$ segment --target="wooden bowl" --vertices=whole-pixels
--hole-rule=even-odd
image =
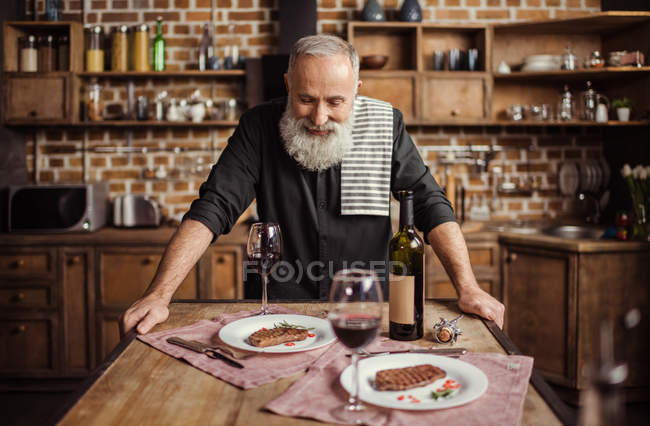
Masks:
[[[380,69],[385,65],[388,60],[388,56],[382,55],[371,55],[367,56],[363,56],[361,59],[361,67],[365,69],[376,69],[376,70]]]

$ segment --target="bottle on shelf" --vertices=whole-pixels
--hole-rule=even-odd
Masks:
[[[213,44],[212,37],[210,33],[209,23],[204,24],[204,30],[199,46],[199,55],[198,59],[199,65],[199,70],[202,71],[209,69],[209,62],[213,55]]]
[[[56,70],[56,54],[55,49],[54,36],[50,35],[45,35],[40,37],[39,38],[39,64],[38,68],[40,72],[51,72]]]
[[[157,19],[157,32],[154,40],[153,53],[153,67],[154,71],[165,71],[165,41],[162,34],[162,17],[159,16]]]
[[[128,39],[129,35],[129,28],[125,25],[119,25],[113,29],[111,56],[111,70],[122,72],[128,71],[129,67],[129,43]]]
[[[103,30],[101,26],[98,25],[90,27],[87,31],[85,57],[86,61],[86,71],[93,72],[100,72],[104,71],[104,62],[103,39]]]
[[[36,36],[32,35],[28,35],[27,37],[23,37],[19,38],[20,52],[20,71],[25,72],[34,72],[38,71],[38,58],[37,41]]]
[[[400,191],[400,229],[392,238],[389,244],[390,271],[389,296],[389,335],[391,339],[400,340],[415,340],[423,337],[424,287],[424,248],[422,240],[416,232],[414,226],[413,191]]]
[[[145,24],[139,24],[134,29],[133,56],[133,69],[136,71],[144,71],[142,72],[150,71],[149,56],[149,26]]]
[[[69,37],[66,35],[59,35],[57,42],[57,70],[62,71],[68,71],[70,67],[69,63],[70,55],[70,50]]]

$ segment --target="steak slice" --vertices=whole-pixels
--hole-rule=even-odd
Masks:
[[[260,347],[266,347],[288,342],[299,341],[305,340],[308,336],[308,330],[296,328],[282,327],[283,328],[262,329],[255,332],[249,336],[249,341],[253,346]]]
[[[423,364],[423,365],[394,369],[381,370],[376,373],[375,386],[376,390],[404,390],[427,385],[437,380],[446,376],[446,372],[439,368],[429,364]]]

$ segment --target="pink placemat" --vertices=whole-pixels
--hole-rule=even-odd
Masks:
[[[439,410],[421,411],[394,410],[379,408],[383,413],[372,425],[410,426],[439,424],[460,425],[516,425],[520,423],[526,394],[533,364],[533,358],[524,356],[512,356],[490,353],[471,353],[458,358],[481,369],[488,377],[488,389],[480,398],[462,406]],[[309,418],[331,423],[339,423],[330,413],[331,408],[344,404],[349,396],[339,383],[339,375],[350,363],[350,358],[345,356],[347,349],[337,342],[310,367],[308,373],[297,381],[280,396],[267,404],[265,408],[277,414],[293,417]],[[402,349],[410,345],[388,340],[377,339],[367,349],[371,351],[392,350]]]
[[[187,340],[195,340],[206,344],[219,343],[218,332],[225,325],[235,320],[252,316],[257,314],[260,310],[251,310],[221,315],[211,320],[202,320],[189,326],[153,333],[138,336],[138,339],[167,354],[176,358],[183,359],[193,366],[218,378],[244,389],[253,388],[305,370],[325,352],[329,349],[330,345],[314,350],[289,354],[261,354],[245,360],[237,360],[246,367],[242,369],[231,366],[220,360],[210,358],[205,355],[166,342],[168,337],[177,336]],[[270,313],[279,314],[301,314],[293,310],[275,305],[269,305]]]

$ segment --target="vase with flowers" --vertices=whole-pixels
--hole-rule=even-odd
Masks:
[[[650,166],[638,165],[632,169],[629,164],[625,164],[621,170],[621,174],[629,190],[635,216],[632,227],[632,238],[636,240],[648,241],[649,234],[648,231],[648,212],[650,193]]]

